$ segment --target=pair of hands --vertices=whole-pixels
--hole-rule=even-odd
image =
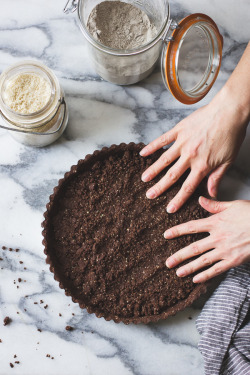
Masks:
[[[208,105],[196,111],[182,121],[171,130],[146,146],[141,152],[141,156],[146,157],[161,148],[174,142],[172,146],[166,150],[158,160],[143,173],[142,178],[144,182],[150,181],[165,168],[174,162],[172,166],[161,180],[146,192],[148,199],[155,199],[177,181],[186,170],[190,168],[190,172],[178,193],[168,205],[167,210],[170,214],[176,212],[185,202],[195,190],[204,177],[210,173],[208,180],[208,191],[211,197],[216,197],[219,184],[224,174],[235,158],[244,139],[248,120],[240,110],[236,110],[221,98],[216,98]],[[192,281],[196,283],[203,282],[227,270],[250,260],[250,202],[246,201],[224,202],[217,202],[201,197],[198,201],[202,207],[214,215],[207,218],[179,225],[168,230],[164,234],[165,238],[170,239],[189,233],[208,232],[209,236],[180,250],[168,259],[166,263],[169,268],[175,267],[185,260],[201,254],[206,253],[177,270],[177,275],[181,277],[188,275],[207,266],[212,267],[196,275]]]

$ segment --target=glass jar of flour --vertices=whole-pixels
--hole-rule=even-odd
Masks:
[[[11,135],[18,141],[26,145],[39,147],[48,145],[57,140],[66,128],[68,120],[68,109],[64,97],[64,93],[55,74],[46,65],[33,61],[23,61],[12,66],[3,72],[0,76],[0,127],[9,130]]]
[[[153,70],[161,53],[161,65],[163,80],[166,86],[179,101],[186,104],[194,104],[203,98],[211,88],[217,77],[221,64],[223,40],[215,23],[211,18],[203,14],[194,14],[187,17],[177,23],[170,18],[170,9],[168,0],[123,0],[122,2],[132,5],[144,12],[156,31],[150,40],[146,40],[140,45],[132,49],[111,48],[104,44],[90,31],[89,24],[91,13],[96,12],[94,8],[104,2],[101,0],[69,0],[64,9],[65,13],[77,11],[79,26],[88,43],[90,53],[96,72],[106,80],[119,85],[128,85],[133,84],[147,77]],[[98,35],[98,27],[94,33]],[[116,0],[111,0],[115,6]]]

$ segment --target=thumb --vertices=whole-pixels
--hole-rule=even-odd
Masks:
[[[209,195],[214,198],[216,197],[218,190],[219,184],[224,174],[228,168],[230,166],[227,164],[223,164],[214,170],[210,175],[208,179],[208,183],[207,184]]]
[[[228,208],[232,205],[232,202],[221,202],[208,199],[204,197],[200,197],[199,200],[200,205],[206,210],[211,213],[213,214],[221,212]]]

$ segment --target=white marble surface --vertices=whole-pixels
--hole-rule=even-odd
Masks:
[[[56,72],[66,92],[70,114],[69,125],[63,137],[56,143],[47,148],[39,149],[29,148],[16,143],[4,129],[0,131],[0,255],[0,314],[0,375],[10,374],[37,375],[43,374],[146,375],[203,375],[203,363],[197,347],[199,338],[195,326],[195,319],[200,312],[201,300],[192,307],[165,321],[155,324],[135,326],[118,325],[88,314],[71,301],[59,288],[46,264],[42,246],[41,225],[46,204],[54,186],[67,170],[81,158],[104,145],[123,142],[140,141],[148,142],[174,125],[193,110],[208,102],[224,83],[236,65],[250,37],[249,21],[250,9],[250,0],[207,0],[171,1],[171,14],[177,20],[192,12],[204,12],[215,19],[224,37],[224,56],[221,72],[215,85],[205,100],[189,108],[177,102],[164,88],[159,70],[146,80],[132,87],[119,87],[102,81],[92,69],[85,42],[76,22],[76,14],[66,15],[62,12],[66,0],[0,0],[0,71],[19,60],[34,58],[46,64]],[[250,198],[250,169],[249,156],[250,136],[249,132],[239,156],[222,183],[220,195],[223,199]],[[2,245],[13,248],[20,248],[19,252],[1,250]],[[12,319],[10,326],[2,326],[5,315]],[[73,326],[75,331],[69,332],[64,329],[67,324]],[[14,368],[10,368],[9,362],[20,361]],[[50,354],[54,359],[48,358],[45,354]],[[23,282],[16,281],[20,277]]]

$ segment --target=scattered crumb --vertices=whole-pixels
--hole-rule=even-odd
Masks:
[[[19,252],[20,249],[16,248],[18,249],[15,249],[16,252]]]
[[[76,314],[72,313],[72,317],[73,316]]]
[[[34,302],[34,304],[38,304],[38,302]]]
[[[27,310],[25,307],[24,309],[25,313]]]
[[[9,248],[9,251],[13,251],[13,249],[11,248]]]
[[[18,288],[19,288],[18,284],[17,287]]]
[[[192,317],[188,317],[189,320],[192,320]]]
[[[20,264],[23,264],[23,261],[19,261]]]
[[[4,319],[4,326],[5,326],[11,323],[11,320],[7,315]]]
[[[0,343],[2,343],[2,339],[0,339]]]
[[[65,329],[68,331],[72,331],[73,329],[73,327],[68,325],[67,327],[66,325]]]
[[[44,307],[44,309],[47,309],[48,307],[47,303]]]
[[[2,261],[4,259],[0,257],[0,261]]]
[[[47,354],[46,357],[53,359],[55,358],[53,356],[52,358],[50,354]]]
[[[19,361],[15,361],[16,364],[20,364],[20,362]]]
[[[6,247],[4,246],[2,246],[2,250],[6,250]]]
[[[10,362],[10,367],[13,368],[15,366],[11,363]]]
[[[23,280],[20,278],[18,278],[18,282],[21,282]]]
[[[18,310],[17,313],[18,314],[19,314]]]
[[[37,331],[41,332],[43,331],[39,328],[38,327]]]
[[[60,318],[62,315],[60,312],[59,314]]]
[[[40,300],[40,304],[43,304],[45,302],[42,300]]]
[[[14,357],[15,358],[18,356],[15,354]]]
[[[25,268],[24,266],[24,270],[27,270],[26,266]]]

